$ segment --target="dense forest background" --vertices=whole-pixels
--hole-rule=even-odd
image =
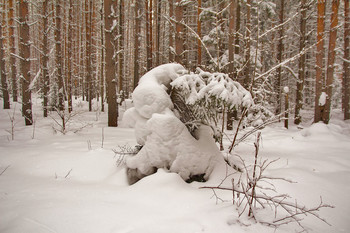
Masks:
[[[73,111],[72,98],[80,97],[89,102],[89,111],[93,111],[92,104],[94,99],[100,103],[99,107],[102,112],[108,102],[108,126],[118,126],[118,106],[124,99],[129,97],[143,74],[162,63],[178,62],[194,73],[197,67],[210,72],[221,72],[229,74],[230,78],[241,83],[246,89],[250,91],[259,110],[289,117],[293,116],[294,123],[299,124],[303,121],[300,112],[304,110],[314,111],[314,121],[329,121],[331,108],[338,108],[344,110],[344,119],[349,119],[349,0],[303,0],[297,1],[275,0],[133,0],[84,0],[80,1],[70,0],[1,0],[0,29],[1,94],[5,108],[10,108],[11,98],[13,102],[20,102],[27,125],[32,125],[31,96],[34,92],[43,99],[43,113],[46,117],[49,111],[68,112]]]

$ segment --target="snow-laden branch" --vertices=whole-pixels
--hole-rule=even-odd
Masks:
[[[259,39],[263,37],[272,32],[273,32],[283,26],[296,17],[299,13],[298,11],[297,13],[296,13],[291,17],[281,24],[277,25],[274,27],[268,30],[259,36]]]

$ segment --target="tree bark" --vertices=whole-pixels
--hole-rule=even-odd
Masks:
[[[19,0],[19,11],[20,33],[20,55],[21,59],[20,64],[20,68],[22,88],[22,113],[25,118],[25,126],[32,125],[32,105],[30,85],[31,81],[30,70],[30,41],[29,34],[30,36],[29,30],[28,17],[29,19],[28,2],[25,0]]]
[[[181,1],[182,0],[176,0],[175,15],[176,24],[175,43],[175,61],[180,64],[184,63],[183,62],[184,40],[183,39],[183,27],[182,23],[183,17],[183,7]]]
[[[1,3],[1,10],[0,15],[1,13],[1,19],[0,24],[1,22],[0,29],[0,64],[1,74],[0,72],[1,78],[1,85],[3,101],[3,108],[6,109],[10,109],[10,99],[8,89],[7,80],[7,76],[5,68],[5,44],[3,43],[4,41],[3,29],[5,25],[5,11],[4,7],[5,7],[3,3]]]
[[[58,107],[60,111],[64,111],[65,108],[64,103],[64,83],[62,71],[63,65],[62,49],[61,32],[61,0],[56,0],[56,17],[55,36],[56,56],[56,70],[57,68],[56,74],[58,85]]]
[[[301,4],[300,9],[301,7],[300,30],[300,31],[299,53],[302,53],[299,59],[299,68],[297,84],[296,97],[295,110],[294,123],[298,125],[302,121],[301,117],[300,112],[303,106],[303,96],[304,86],[305,74],[306,58],[306,54],[302,52],[304,52],[306,41],[306,26],[307,0],[301,0]]]
[[[43,76],[43,116],[46,117],[48,116],[48,102],[49,88],[50,82],[48,66],[49,56],[48,40],[49,34],[49,30],[48,19],[49,15],[48,4],[49,0],[44,0],[43,5],[43,12],[44,16],[43,17],[43,29],[42,50],[42,55],[41,59]]]
[[[278,47],[277,55],[277,59],[278,63],[282,63],[282,58],[284,50],[283,40],[284,34],[284,26],[282,25],[284,22],[284,6],[285,2],[284,0],[280,0],[280,6],[279,23],[281,24],[279,32]],[[276,114],[280,114],[282,106],[280,105],[282,104],[281,101],[282,92],[281,91],[282,67],[281,66],[277,68],[276,88],[277,92],[276,110]]]
[[[72,103],[72,65],[73,61],[72,52],[73,48],[72,43],[73,25],[72,27],[73,19],[73,4],[72,0],[69,0],[69,5],[68,24],[68,44],[67,53],[68,51],[67,67],[68,71],[67,76],[67,91],[68,105],[68,109],[69,113],[72,112],[73,108]]]
[[[173,34],[174,30],[173,30],[174,28],[172,23],[170,26],[169,24],[170,29],[169,38],[169,62],[174,62],[174,52],[173,54],[174,46],[174,37],[173,39],[174,32]],[[169,0],[169,17],[172,19],[174,15],[174,6],[173,8],[174,3],[173,0]]]
[[[327,62],[326,79],[326,88],[325,86],[326,94],[326,98],[325,109],[323,113],[323,115],[324,123],[328,124],[330,119],[331,104],[332,94],[332,90],[334,71],[335,54],[336,52],[335,50],[337,33],[338,19],[338,12],[339,4],[340,0],[333,0],[332,3],[332,8],[331,21],[330,32],[328,50],[328,58]]]
[[[344,120],[346,120],[350,119],[349,101],[350,99],[350,63],[349,65],[350,57],[350,7],[349,9],[350,1],[348,0],[344,0],[345,21],[344,24],[344,52],[343,73],[343,93],[344,99],[343,103],[344,109]]]
[[[320,106],[320,102],[319,102],[321,94],[323,90],[325,79],[323,74],[324,64],[324,58],[325,54],[324,47],[324,42],[325,20],[325,14],[326,10],[325,5],[325,0],[318,0],[317,5],[317,46],[316,51],[317,49],[316,56],[316,79],[315,86],[316,84],[315,91],[315,111],[314,122],[316,123],[322,120],[322,118],[324,106]]]
[[[8,14],[9,24],[9,34],[10,46],[10,50],[11,54],[16,54],[15,32],[15,28],[14,17],[15,7],[13,3],[13,0],[8,0],[9,8]],[[11,77],[12,83],[12,98],[14,102],[17,102],[18,98],[17,76],[16,60],[15,56],[11,55],[10,60]]]
[[[110,0],[104,0],[104,10],[105,32],[105,46],[106,50],[105,63],[105,73],[107,89],[108,114],[108,126],[113,127],[118,127],[118,109],[116,91],[116,75],[115,68],[114,51],[113,46],[114,42],[112,33],[113,19],[114,15],[112,13],[111,9],[116,10],[116,1]]]
[[[199,38],[200,38],[202,37],[202,31],[200,15],[202,11],[202,0],[198,0],[197,19],[197,32],[199,39],[198,37],[197,42],[197,66],[200,67],[202,62],[202,44]]]
[[[122,99],[126,98],[124,96],[124,72],[123,68],[124,62],[124,19],[124,0],[120,0],[119,5],[119,49],[118,53],[119,51],[118,57],[119,55],[119,63],[118,61],[119,69],[119,79],[118,86],[119,94],[122,94]]]

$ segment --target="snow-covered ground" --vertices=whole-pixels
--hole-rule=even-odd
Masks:
[[[136,143],[133,128],[107,128],[107,113],[87,112],[87,105],[76,99],[74,108],[82,112],[72,118],[65,136],[56,130],[60,128],[51,117],[43,119],[40,99],[34,99],[34,112],[35,126],[25,126],[18,103],[15,110],[0,110],[0,232],[27,233],[54,232],[66,233],[75,232],[144,232],[156,233],[229,232],[274,232],[275,229],[250,220],[244,215],[239,218],[236,208],[232,205],[230,192],[217,193],[224,201],[217,200],[210,189],[199,189],[199,187],[218,185],[225,176],[225,166],[221,164],[215,169],[208,182],[187,184],[176,174],[161,170],[131,186],[127,184],[125,168],[116,165],[118,159],[112,150],[125,143],[133,147]],[[300,204],[311,206],[317,205],[322,195],[322,201],[336,207],[323,209],[318,213],[329,222],[332,227],[311,216],[304,216],[303,224],[315,233],[350,232],[350,203],[349,199],[350,187],[350,121],[342,122],[340,113],[335,111],[329,125],[319,124],[305,124],[303,130],[291,125],[289,130],[283,128],[283,123],[277,123],[262,130],[262,139],[259,157],[270,160],[281,158],[266,170],[268,176],[289,178],[297,183],[291,184],[276,180],[274,184],[280,193],[287,193]],[[253,145],[254,136],[236,147],[234,153],[238,154],[249,163],[253,161],[255,149]],[[294,232],[301,229],[295,224],[281,226],[276,232]],[[11,125],[10,116],[15,115],[14,140],[11,139]],[[226,149],[230,141],[225,141]],[[232,136],[233,132],[227,132]]]

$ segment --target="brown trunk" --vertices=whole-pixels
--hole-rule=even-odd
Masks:
[[[119,76],[118,89],[120,94],[122,94],[122,99],[124,99],[124,92],[123,94],[124,88],[123,86],[124,82],[124,72],[123,68],[124,62],[124,28],[123,30],[124,24],[124,0],[120,0],[119,5],[119,60],[118,66],[119,64]]]
[[[344,120],[346,120],[350,119],[349,103],[350,97],[350,67],[349,63],[350,59],[350,15],[349,0],[344,0],[345,21],[344,24],[344,52],[343,73],[343,96],[344,102],[343,100],[344,112]]]
[[[28,19],[29,17],[28,6],[28,2],[24,0],[19,0],[19,10],[20,32],[20,58],[21,56],[20,65],[20,71],[22,87],[22,113],[25,118],[25,125],[32,125],[32,110],[31,91],[29,88],[31,80],[30,73],[30,44]]]
[[[235,47],[234,40],[235,32],[234,34],[235,27],[235,23],[237,2],[238,1],[234,0],[230,2],[229,10],[230,14],[229,15],[229,42],[228,46],[229,54],[229,60],[228,73],[230,77],[230,78],[234,80],[234,53]],[[233,128],[233,122],[235,114],[234,113],[234,109],[228,108],[227,115],[227,122],[226,126],[227,130],[232,130]]]
[[[316,66],[315,98],[315,115],[314,122],[316,123],[322,120],[322,118],[324,106],[320,106],[320,102],[319,102],[321,94],[323,90],[325,80],[323,75],[324,63],[324,41],[325,19],[325,14],[326,10],[325,5],[325,0],[318,0],[317,5],[317,40]]]
[[[9,8],[8,14],[9,22],[9,37],[10,47],[10,51],[12,54],[16,54],[15,35],[15,27],[16,27],[14,23],[14,13],[15,7],[13,3],[13,0],[8,0]],[[12,98],[14,102],[17,102],[18,98],[17,77],[16,60],[15,56],[11,56],[10,59],[11,76],[12,84]]]
[[[73,21],[73,4],[72,0],[69,0],[69,6],[68,25],[68,52],[67,66],[68,70],[67,77],[67,90],[68,106],[68,110],[70,113],[73,109],[72,104],[72,65],[73,61],[72,52],[73,48],[72,45],[72,41],[73,25],[72,27]]]
[[[183,18],[183,7],[181,4],[181,0],[176,0],[175,16],[176,24],[175,43],[175,61],[178,63],[182,64],[183,62],[184,40],[183,42],[183,26],[181,23],[183,22],[181,22]]]
[[[86,76],[87,98],[89,105],[89,111],[92,111],[92,72],[91,55],[92,55],[91,51],[92,47],[92,43],[91,26],[92,26],[91,17],[92,12],[90,11],[89,10],[89,6],[90,4],[90,9],[91,11],[92,0],[85,0],[85,13],[86,41],[85,40],[86,46],[86,56],[85,60],[86,64]]]
[[[104,0],[104,12],[105,34],[105,46],[106,51],[105,62],[105,73],[107,89],[108,114],[108,126],[113,127],[118,126],[118,110],[116,92],[116,77],[114,56],[113,41],[112,29],[113,23],[113,17],[111,9],[112,8],[116,11],[116,1],[110,0]]]
[[[249,89],[250,80],[251,76],[251,64],[250,66],[251,60],[250,56],[251,48],[251,0],[247,0],[246,5],[247,11],[246,33],[245,38],[246,36],[245,43],[245,65],[244,63],[245,69],[245,76],[243,86],[247,89]]]
[[[101,105],[101,111],[104,112],[104,84],[105,79],[104,62],[105,55],[104,52],[104,44],[105,46],[104,37],[104,32],[103,23],[102,23],[104,19],[104,3],[102,0],[101,17],[101,22],[100,26],[101,36],[101,53],[100,70],[101,70],[100,77],[100,87]]]
[[[56,61],[56,74],[58,85],[58,90],[59,88],[58,95],[59,100],[58,105],[58,107],[60,111],[64,111],[64,85],[63,87],[64,82],[62,73],[63,63],[62,59],[63,59],[62,55],[61,36],[61,0],[56,0],[56,24],[55,31]]]
[[[340,0],[333,0],[332,3],[332,10],[331,21],[330,32],[328,50],[328,58],[327,62],[326,79],[326,84],[325,88],[326,92],[326,100],[325,109],[323,113],[324,124],[325,122],[327,125],[330,119],[331,104],[332,94],[332,90],[334,71],[335,54],[336,38],[337,34],[338,16],[338,9]]]
[[[48,117],[48,103],[49,85],[50,83],[48,65],[49,56],[48,39],[49,35],[48,18],[49,14],[48,5],[48,1],[50,0],[45,0],[43,3],[43,15],[44,13],[43,22],[43,29],[42,50],[42,56],[41,60],[42,64],[43,80],[43,113],[44,117]]]
[[[141,32],[140,26],[141,22],[140,21],[141,19],[139,1],[137,0],[135,0],[135,4],[134,9],[135,19],[134,46],[134,90],[137,86],[139,81],[139,76],[140,76],[139,72],[140,64],[139,66],[140,50],[140,30]]]
[[[173,62],[174,60],[174,55],[173,51],[174,47],[174,39],[173,37],[174,33],[173,29],[174,29],[173,25],[169,25],[170,29],[169,38],[169,62]],[[173,6],[173,0],[169,0],[169,17],[172,18],[173,18],[174,9]]]
[[[5,44],[3,43],[4,41],[3,29],[5,25],[5,12],[4,5],[2,4],[0,13],[2,18],[0,22],[1,23],[0,28],[0,57],[1,81],[1,85],[3,101],[3,108],[6,109],[10,109],[10,105],[9,94],[7,84],[7,77],[5,69]]]
[[[280,114],[281,112],[281,95],[282,97],[281,89],[282,69],[282,68],[280,65],[277,69],[276,86],[277,93],[276,104],[276,114]],[[280,27],[279,33],[278,46],[277,57],[277,61],[278,63],[282,63],[282,58],[284,50],[283,40],[284,34],[284,26],[282,25]],[[284,6],[285,2],[284,0],[280,0],[280,8],[279,23],[281,24],[285,23],[284,22]]]
[[[161,56],[160,51],[160,47],[161,31],[161,27],[160,29],[161,23],[161,17],[162,11],[161,13],[162,6],[162,2],[161,0],[157,0],[157,16],[156,23],[157,27],[156,40],[156,66],[160,65],[161,64],[160,57]]]
[[[302,109],[303,105],[303,94],[305,75],[306,55],[303,50],[305,49],[306,37],[306,21],[307,5],[306,7],[307,1],[305,0],[301,0],[301,9],[300,30],[300,38],[299,53],[304,53],[300,56],[299,61],[299,68],[297,84],[296,96],[295,111],[294,123],[298,125],[299,124],[301,123],[302,119],[301,120],[300,110]]]
[[[197,18],[197,33],[199,38],[203,37],[202,36],[201,28],[201,24],[200,15],[202,11],[202,0],[198,0]],[[202,45],[200,39],[197,39],[197,66],[200,67],[202,62]]]

